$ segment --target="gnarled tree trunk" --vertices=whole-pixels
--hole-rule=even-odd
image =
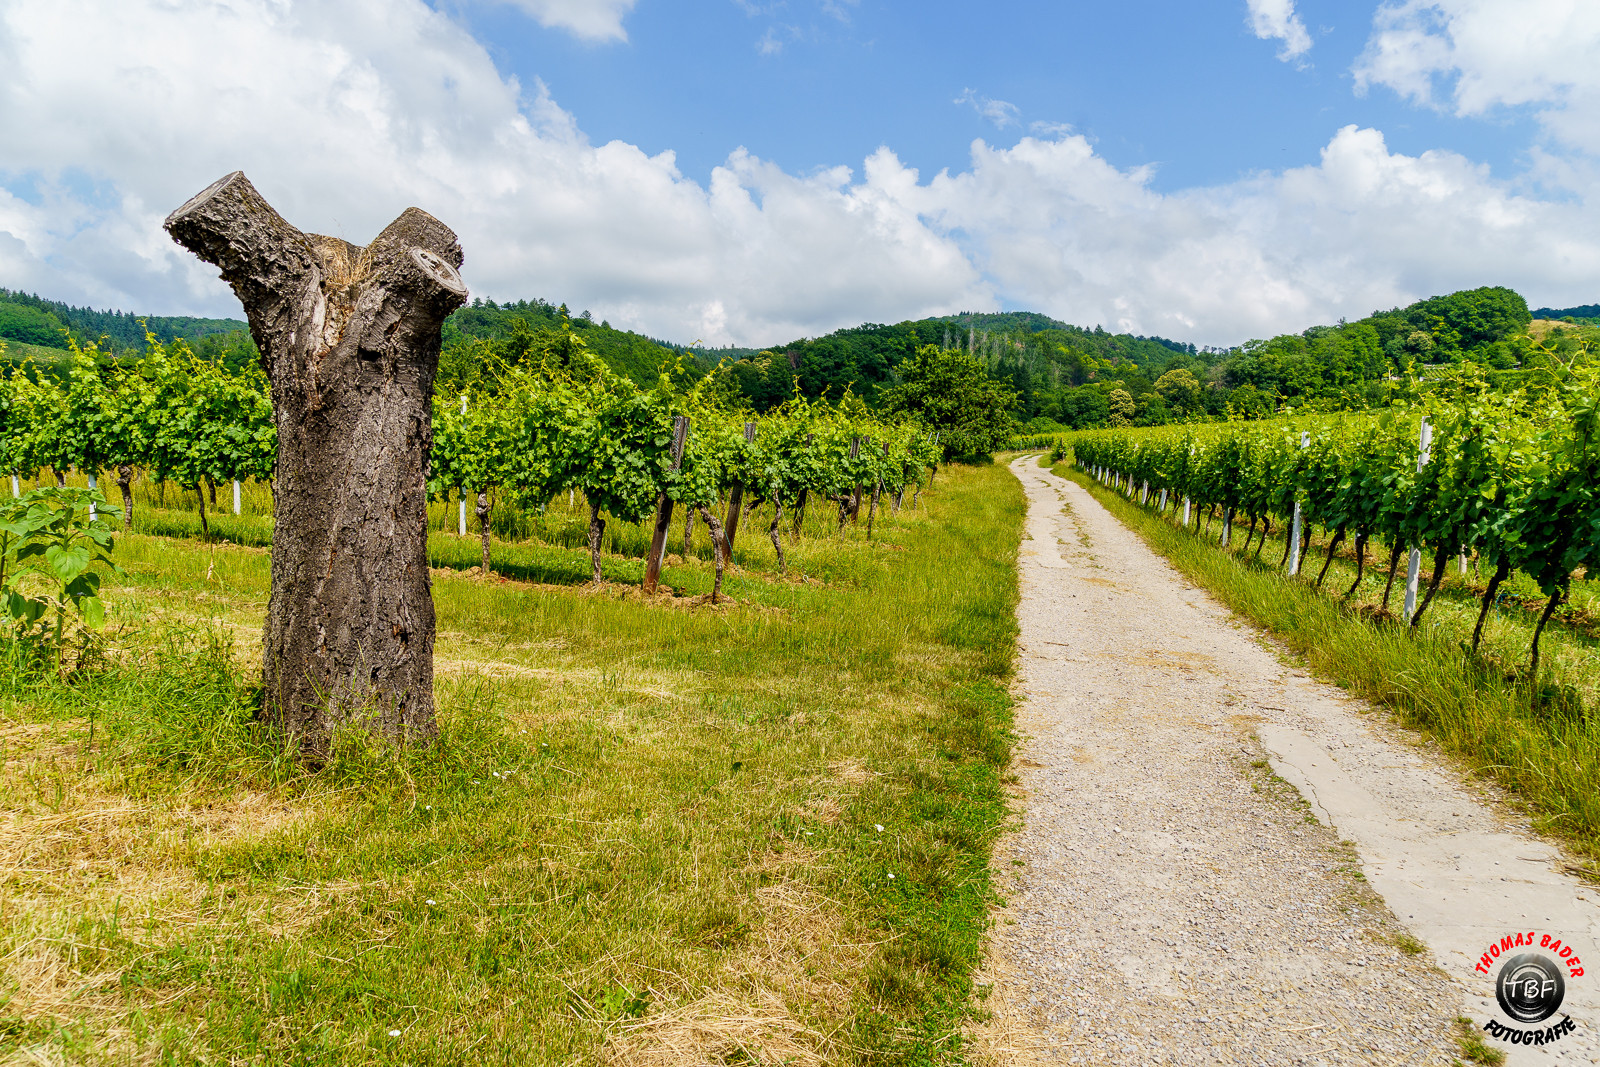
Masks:
[[[132,526],[133,502],[131,487],[133,472],[131,465],[119,465],[118,470],[118,477],[117,481],[123,503],[123,531],[130,531]]]
[[[436,733],[432,658],[435,624],[426,550],[426,477],[432,440],[430,407],[444,318],[468,296],[457,270],[463,258],[453,231],[420,209],[410,208],[363,249],[336,238],[304,233],[281,218],[238,171],[197,195],[167,218],[166,229],[179,243],[219,268],[244,306],[270,383],[278,439],[271,591],[264,639],[264,714],[314,761],[326,755],[335,732],[350,724],[398,739],[426,739]]]

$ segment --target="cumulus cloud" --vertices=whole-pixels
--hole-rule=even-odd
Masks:
[[[1020,108],[1006,101],[990,98],[977,93],[968,87],[952,103],[970,105],[978,114],[1002,129],[1020,122]]]
[[[1384,4],[1375,15],[1372,34],[1354,70],[1358,90],[1382,85],[1415,102],[1451,110],[1460,116],[1481,116],[1499,107],[1533,107],[1555,139],[1590,153],[1600,153],[1600,5],[1582,0],[1400,0]]]
[[[636,0],[502,0],[523,10],[546,27],[565,29],[582,39],[594,41],[626,40],[623,20],[635,5]]]
[[[1303,23],[1294,10],[1294,0],[1247,0],[1250,26],[1257,37],[1264,40],[1277,39],[1284,43],[1277,57],[1284,61],[1294,60],[1311,49],[1312,41]]]
[[[1600,217],[1585,186],[1559,202],[1533,199],[1456,154],[1394,154],[1376,130],[1337,130],[1317,164],[1212,188],[1159,193],[1145,168],[1117,169],[1064,127],[1002,146],[976,141],[965,169],[924,176],[883,147],[861,165],[798,175],[738,150],[702,184],[681,174],[670,151],[652,156],[623,141],[595,145],[540,84],[525,87],[498,75],[479,42],[420,0],[360,0],[302,7],[285,0],[60,0],[52,5],[0,0],[0,285],[143,312],[239,314],[216,272],[176,247],[160,228],[165,214],[220,175],[240,167],[294,224],[363,244],[409,204],[430,210],[461,234],[470,288],[498,299],[545,296],[656,336],[763,345],[848,325],[1003,305],[1037,309],[1071,321],[1218,344],[1289,330],[1467,285],[1513,284],[1539,303],[1589,303],[1600,266]]]

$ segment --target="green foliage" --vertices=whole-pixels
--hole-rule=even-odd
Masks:
[[[127,312],[103,311],[77,307],[31,294],[0,289],[0,337],[47,347],[66,348],[68,337],[80,347],[96,346],[116,352],[144,347],[148,333],[165,343],[181,340],[197,344],[205,339],[242,334],[247,328],[244,322],[232,319],[212,319],[181,316],[142,316]]]
[[[75,640],[80,650],[87,649],[90,634],[104,625],[105,611],[100,595],[101,570],[117,570],[111,559],[113,528],[106,518],[117,514],[97,491],[74,488],[41,487],[18,498],[0,502],[0,594],[10,638],[40,658],[60,664],[68,643]]]
[[[926,344],[900,365],[901,382],[886,395],[887,410],[908,414],[937,434],[945,458],[965,458],[989,455],[1005,447],[1012,433],[1009,415],[1016,394],[990,376],[979,360],[957,349],[945,349]]]

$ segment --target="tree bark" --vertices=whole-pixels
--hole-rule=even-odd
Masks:
[[[313,763],[327,756],[336,730],[352,725],[404,740],[424,740],[436,734],[432,660],[435,626],[426,548],[426,479],[432,436],[430,407],[444,318],[466,300],[459,245],[452,230],[421,210],[410,207],[364,249],[337,238],[304,233],[278,215],[239,171],[214,183],[167,218],[166,229],[183,246],[217,267],[243,304],[269,380],[278,439],[271,589],[264,639],[263,711]]]
[[[657,590],[675,503],[664,488],[658,495],[655,525],[647,554],[642,586],[644,594],[653,595]],[[675,416],[670,448],[671,462],[670,470],[675,473],[680,467],[689,427],[689,419],[683,416]]]
[[[133,509],[133,497],[131,489],[133,470],[131,466],[125,464],[118,467],[118,483],[123,503],[123,528],[125,532],[131,530]]]
[[[803,487],[798,493],[794,510],[793,523],[791,541],[798,541],[801,537],[805,511],[808,501],[809,491]]]
[[[696,508],[686,507],[682,554],[686,559],[690,552]]]
[[[1531,643],[1531,656],[1529,677],[1531,690],[1535,700],[1538,694],[1538,676],[1540,661],[1540,645],[1543,631],[1558,606],[1565,598],[1567,590],[1563,587],[1552,594],[1536,626]]]
[[[199,516],[202,527],[202,538],[203,542],[209,542],[209,531],[204,491],[201,486],[197,485],[194,487],[197,494],[199,510]]]
[[[1355,548],[1357,567],[1355,579],[1351,586],[1344,596],[1346,600],[1353,596],[1359,587],[1364,577],[1364,567],[1368,536],[1367,532],[1358,529],[1355,542]]]
[[[1398,538],[1391,549],[1391,558],[1388,575],[1381,604],[1380,610],[1386,612],[1390,598],[1400,558],[1404,548],[1403,543]]]
[[[600,505],[590,502],[590,518],[588,530],[588,542],[591,554],[593,584],[598,585],[602,583],[601,558],[601,546],[606,522],[600,515]]]
[[[742,514],[744,491],[744,484],[735,482],[730,491],[728,508],[724,528],[727,547],[731,559],[731,551],[736,539],[736,535]],[[743,426],[744,439],[748,444],[754,441],[757,431],[757,423],[749,422]]]
[[[1509,553],[1502,551],[1494,573],[1491,578],[1483,598],[1480,611],[1473,634],[1471,648],[1475,654],[1478,650],[1484,623],[1500,586],[1509,575],[1511,567]]]
[[[482,571],[485,576],[491,574],[490,557],[491,540],[490,529],[490,508],[488,492],[481,489],[477,494],[475,513],[479,521],[482,550]]]
[[[783,511],[781,500],[774,497],[774,515],[769,530],[769,536],[775,550],[780,576],[786,572],[786,562],[779,533],[779,525],[782,519]]]
[[[1338,547],[1346,537],[1346,529],[1345,525],[1340,525],[1337,529],[1329,544],[1324,564],[1315,583],[1315,588],[1320,588],[1330,567]]]
[[[723,527],[712,511],[706,507],[699,507],[698,511],[706,525],[712,539],[715,571],[714,584],[710,602],[715,605],[719,602],[724,574],[724,570],[729,554],[728,544]]]
[[[1422,617],[1441,584],[1449,556],[1455,553],[1446,545],[1437,546],[1433,572],[1426,593],[1410,621],[1410,627],[1417,628]]]
[[[869,541],[872,540],[876,514],[881,496],[882,485],[881,481],[875,481],[871,494],[867,535]]]

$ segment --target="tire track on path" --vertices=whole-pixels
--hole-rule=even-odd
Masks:
[[[1512,884],[1540,866],[1541,918],[1563,893],[1577,911],[1556,916],[1575,923],[1598,916],[1593,894],[1549,869],[1552,847],[1510,835],[1511,825],[1342,694],[1285,665],[1250,630],[1185,580],[1080,488],[1023,458],[1011,464],[1031,503],[1021,558],[1018,791],[1021,825],[997,853],[997,864],[1016,872],[991,942],[990,1003],[996,1018],[978,1037],[1003,1063],[1448,1065],[1457,1054],[1452,1021],[1467,1008],[1481,1023],[1494,1003],[1487,978],[1469,985],[1470,967],[1455,942],[1476,945],[1533,920],[1527,904],[1446,937],[1440,909],[1461,906],[1441,890]],[[1568,999],[1581,1030],[1548,1050],[1512,1050],[1510,1063],[1588,1063],[1594,1060],[1592,1022]],[[1420,954],[1402,922],[1411,924],[1449,975]],[[1455,881],[1443,887],[1428,875],[1448,856]]]

